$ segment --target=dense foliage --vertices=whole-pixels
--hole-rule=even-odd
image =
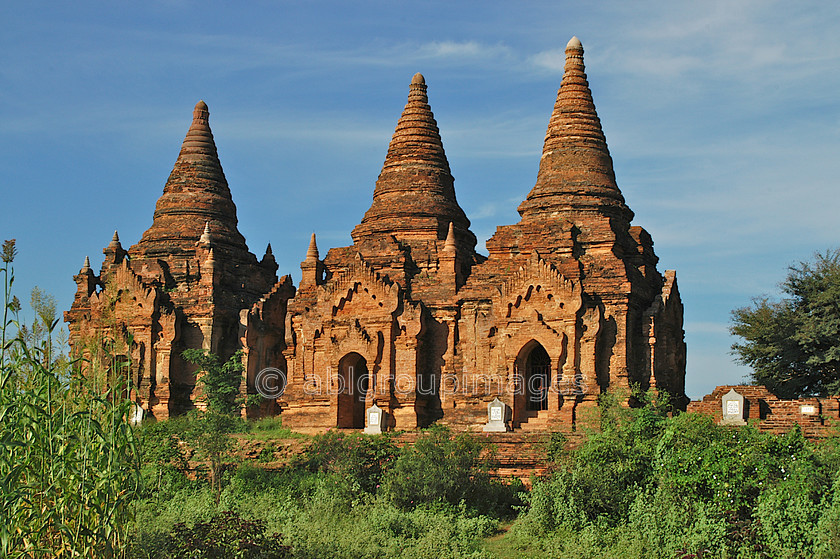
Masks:
[[[182,352],[182,357],[188,362],[198,367],[197,384],[200,388],[200,400],[205,404],[207,411],[216,414],[223,414],[232,415],[239,411],[245,403],[240,396],[240,386],[244,369],[242,361],[242,352],[238,351],[222,364],[218,356],[203,349],[187,349]]]
[[[782,437],[761,433],[751,426],[735,427],[717,425],[710,416],[685,413],[669,419],[650,406],[639,409],[620,408],[604,401],[602,414],[618,417],[618,421],[602,422],[602,430],[590,435],[580,447],[558,458],[553,475],[534,484],[529,505],[508,535],[509,544],[523,553],[532,552],[549,556],[659,558],[688,557],[837,557],[840,552],[840,504],[837,440],[831,439],[815,447],[796,429]]]
[[[786,297],[779,301],[762,298],[754,300],[751,306],[733,310],[731,332],[744,340],[731,346],[740,362],[753,368],[753,379],[781,397],[790,398],[809,395],[834,395],[840,393],[840,249],[816,254],[813,262],[804,262],[791,267],[781,287]]]
[[[119,557],[127,545],[139,483],[139,456],[134,433],[128,422],[132,404],[123,398],[124,387],[96,361],[87,363],[85,376],[81,375],[79,363],[70,364],[53,356],[52,330],[56,325],[54,302],[37,290],[33,294],[33,303],[38,316],[32,328],[23,329],[16,319],[20,304],[11,294],[13,279],[14,242],[8,241],[3,245],[1,269],[5,295],[0,328],[0,511],[0,557]]]
[[[148,452],[144,474],[147,488],[156,483],[139,502],[133,551],[136,557],[171,557],[174,543],[185,530],[202,531],[223,512],[230,511],[237,517],[264,527],[261,553],[280,543],[291,547],[290,556],[307,558],[344,557],[490,557],[481,551],[483,538],[494,532],[502,516],[511,514],[517,501],[516,488],[482,477],[472,478],[469,474],[482,472],[482,460],[478,455],[485,445],[439,427],[421,435],[416,446],[398,448],[389,435],[370,436],[334,430],[312,438],[305,452],[282,469],[269,470],[246,463],[227,471],[218,503],[206,482],[190,479],[188,468],[178,472],[187,449],[172,443],[179,430],[187,428],[189,421],[175,420],[142,428],[144,454]],[[425,485],[422,502],[402,499],[408,485],[402,476],[416,470],[439,472],[446,479]],[[488,497],[487,501],[461,499],[453,504],[453,497],[464,494]],[[458,468],[451,470],[441,469],[441,457]],[[442,457],[438,445],[447,449]]]
[[[192,559],[283,559],[291,556],[291,549],[279,543],[280,535],[275,533],[269,536],[265,532],[265,523],[259,520],[253,521],[244,520],[236,513],[228,511],[216,515],[208,521],[200,521],[189,527],[184,523],[177,523],[170,534],[164,539],[162,546],[169,557],[188,557]]]
[[[554,459],[551,474],[535,481],[531,492],[493,481],[486,473],[492,455],[478,437],[437,427],[424,431],[413,444],[397,447],[390,435],[367,436],[335,430],[313,438],[298,459],[275,471],[245,463],[227,472],[218,504],[206,483],[172,475],[157,477],[147,470],[148,480],[164,480],[138,504],[135,543],[138,557],[165,557],[176,531],[204,525],[228,510],[248,521],[264,523],[266,542],[290,546],[290,557],[611,557],[665,558],[684,557],[835,557],[840,555],[840,436],[815,444],[807,441],[797,429],[782,436],[761,433],[752,426],[720,426],[711,417],[694,414],[669,415],[667,402],[641,395],[639,408],[626,408],[615,395],[604,395],[593,427],[574,448],[564,447],[561,435],[546,444]],[[143,429],[149,449],[173,448],[167,432],[157,425]],[[173,471],[180,459],[169,451],[153,451],[157,463]],[[499,528],[514,518],[513,527],[501,538]]]

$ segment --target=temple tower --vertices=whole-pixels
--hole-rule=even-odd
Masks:
[[[353,246],[330,249],[322,262],[312,237],[306,258],[301,264],[303,280],[296,296],[289,304],[287,348],[284,353],[289,369],[289,386],[282,400],[286,425],[358,428],[363,407],[375,403],[389,415],[392,427],[413,428],[440,417],[437,388],[445,370],[455,371],[454,326],[457,314],[456,292],[480,257],[475,253],[476,237],[469,229],[470,223],[455,196],[454,183],[436,121],[429,105],[425,80],[419,72],[411,80],[407,102],[397,124],[379,177],[374,188],[372,204],[352,233]]]
[[[352,232],[353,245],[320,250],[314,233],[301,250],[301,283],[296,289],[288,275],[276,280],[277,265],[269,245],[259,263],[239,233],[235,208],[210,129],[207,105],[199,101],[176,163],[156,207],[151,227],[126,251],[115,231],[97,276],[87,259],[75,279],[78,293],[67,314],[74,351],[90,355],[107,345],[115,356],[110,366],[129,364],[132,399],[160,419],[194,406],[194,372],[180,357],[185,348],[204,348],[226,358],[242,348],[245,370],[240,389],[244,394],[273,389],[263,373],[283,376],[285,391],[251,414],[283,414],[284,425],[295,429],[364,428],[367,408],[386,414],[386,428],[411,429],[439,422],[474,430],[485,424],[490,403],[510,407],[513,430],[570,430],[586,407],[596,406],[599,394],[615,389],[628,396],[632,387],[668,390],[677,408],[684,405],[685,350],[682,308],[674,270],[659,272],[650,234],[632,223],[634,216],[618,187],[611,158],[586,76],[581,42],[573,37],[567,45],[565,70],[547,128],[535,184],[519,206],[520,222],[499,227],[486,244],[489,256],[478,255],[470,222],[456,199],[453,178],[422,74],[415,74],[373,192],[371,205]]]
[[[486,375],[507,380],[507,386],[519,385],[515,393],[501,396],[513,409],[514,425],[538,424],[570,427],[580,406],[594,405],[599,393],[617,388],[628,396],[632,387],[657,387],[671,392],[677,406],[684,405],[685,350],[681,305],[674,271],[659,274],[651,236],[640,227],[630,225],[633,215],[616,183],[612,161],[587,80],[581,42],[574,36],[566,46],[565,71],[548,125],[535,186],[519,206],[520,222],[499,228],[487,244],[489,259],[475,267],[461,294],[460,336],[465,377]],[[481,339],[489,337],[489,348]]]
[[[104,336],[119,336],[132,370],[132,390],[138,405],[160,418],[186,410],[194,405],[192,392],[195,382],[193,367],[182,360],[181,353],[186,348],[204,348],[227,360],[240,346],[240,311],[251,307],[276,281],[276,263],[268,252],[261,264],[249,250],[237,227],[236,209],[219,158],[209,123],[209,112],[206,104],[200,100],[194,108],[193,118],[172,171],[156,206],[152,223],[138,243],[124,251],[116,232],[104,251],[105,259],[93,289],[84,280],[72,307],[64,317],[70,323],[71,343],[75,351],[84,352],[92,344],[100,343]]]

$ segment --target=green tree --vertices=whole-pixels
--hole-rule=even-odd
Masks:
[[[202,349],[187,349],[181,355],[187,361],[198,366],[200,375],[197,382],[203,388],[203,399],[207,406],[208,411],[221,414],[234,414],[240,410],[244,402],[240,395],[240,385],[244,368],[242,362],[242,350],[238,351],[222,364],[217,356]]]
[[[787,296],[778,301],[762,298],[755,299],[750,306],[735,309],[732,313],[731,333],[743,339],[731,346],[737,361],[753,368],[752,380],[766,386],[780,397],[819,396],[840,394],[840,250],[832,250],[824,253],[817,253],[812,262],[802,262],[790,268],[780,290]]]
[[[232,462],[232,451],[234,447],[234,441],[230,435],[238,430],[239,424],[236,418],[229,414],[220,413],[208,410],[202,413],[197,411],[192,413],[184,431],[183,436],[196,453],[196,457],[209,462],[210,483],[217,503],[220,499],[222,488],[222,479],[224,472]]]
[[[217,356],[205,350],[189,349],[181,353],[185,360],[199,367],[200,373],[197,383],[201,385],[203,390],[203,399],[207,407],[204,412],[196,410],[190,414],[189,420],[182,435],[196,452],[197,457],[208,461],[210,469],[210,481],[218,504],[222,489],[222,475],[229,465],[233,441],[229,434],[236,432],[240,425],[235,415],[246,401],[240,397],[240,385],[243,372],[242,351],[235,352],[225,363],[221,363]]]

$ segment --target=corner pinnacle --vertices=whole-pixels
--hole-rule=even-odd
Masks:
[[[317,261],[319,258],[319,252],[317,246],[315,233],[313,232],[311,236],[310,243],[307,251],[306,260],[309,261]]]
[[[447,252],[455,252],[457,248],[455,239],[454,230],[454,226],[453,222],[450,222],[447,237],[444,246],[443,250]]]

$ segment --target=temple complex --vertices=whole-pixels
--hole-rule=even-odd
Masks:
[[[605,391],[656,388],[669,392],[675,405],[684,409],[685,350],[682,307],[674,271],[658,272],[651,236],[637,225],[617,185],[610,155],[585,74],[582,45],[575,37],[567,44],[565,70],[547,130],[536,183],[519,207],[520,222],[499,227],[486,244],[488,255],[478,253],[468,217],[458,203],[452,176],[423,75],[415,74],[373,192],[372,204],[352,232],[353,245],[329,249],[322,259],[314,233],[301,266],[301,281],[295,289],[288,275],[278,280],[270,246],[261,262],[250,252],[237,228],[236,213],[209,128],[207,107],[200,101],[180,154],[155,211],[153,223],[138,243],[125,252],[116,237],[105,249],[105,261],[97,277],[87,262],[75,279],[78,287],[73,307],[66,314],[75,351],[88,341],[119,337],[131,372],[132,396],[140,407],[160,419],[194,406],[195,371],[179,357],[185,348],[205,348],[225,358],[242,348],[245,371],[242,392],[260,393],[265,371],[282,372],[284,391],[252,413],[282,413],[284,425],[293,429],[372,428],[371,417],[383,420],[376,428],[408,430],[438,422],[464,429],[483,429],[494,406],[500,406],[502,430],[570,430],[581,410],[597,405],[597,396]]]

